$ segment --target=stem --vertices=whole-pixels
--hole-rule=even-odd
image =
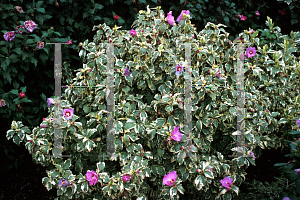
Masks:
[[[27,39],[26,41],[26,39],[28,34],[26,32],[25,42],[22,50],[23,52],[26,44]]]

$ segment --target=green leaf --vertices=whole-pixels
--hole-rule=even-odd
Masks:
[[[19,56],[22,52],[21,48],[18,47],[18,48],[13,49],[12,52],[14,52],[18,54]]]
[[[38,12],[45,13],[45,9],[43,8],[38,8],[36,9]]]
[[[159,156],[163,156],[164,152],[164,149],[158,149],[157,151]]]
[[[83,168],[83,164],[79,161],[76,161],[75,166],[75,170],[80,173],[81,173]]]
[[[157,120],[156,118],[156,122],[155,120],[157,127],[161,127],[165,124],[166,120],[163,118],[158,118]]]
[[[98,162],[97,165],[97,169],[98,167],[99,171],[102,171],[105,167],[105,162]]]
[[[206,177],[212,179],[214,179],[213,172],[209,171],[204,171],[205,178]]]

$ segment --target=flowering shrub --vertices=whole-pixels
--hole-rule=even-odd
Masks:
[[[245,134],[247,147],[236,148],[235,135],[236,105],[232,99],[236,99],[238,93],[232,88],[217,88],[199,87],[203,84],[219,84],[236,85],[236,47],[228,39],[229,34],[224,30],[225,25],[208,23],[202,31],[198,33],[191,23],[188,11],[183,11],[178,18],[179,24],[173,21],[172,14],[165,17],[163,11],[157,8],[152,11],[147,6],[147,11],[141,11],[130,31],[118,31],[118,27],[112,29],[105,24],[94,26],[94,30],[98,29],[93,42],[83,41],[79,55],[84,61],[83,69],[77,73],[71,88],[67,88],[62,95],[62,112],[63,154],[72,156],[68,158],[55,158],[45,156],[52,154],[54,138],[54,127],[53,120],[55,99],[47,100],[50,114],[42,124],[47,128],[35,128],[31,131],[20,122],[13,121],[6,137],[19,145],[23,141],[36,162],[48,167],[48,177],[43,177],[43,183],[48,190],[54,187],[58,189],[57,195],[62,198],[105,199],[130,198],[146,199],[152,190],[157,191],[156,198],[179,199],[181,194],[190,193],[193,198],[220,199],[234,199],[239,193],[239,187],[245,179],[245,170],[241,166],[255,165],[255,156],[259,149],[276,148],[282,144],[280,138],[272,132],[291,122],[290,116],[296,114],[296,108],[283,113],[282,106],[295,105],[295,97],[299,92],[293,90],[300,80],[294,80],[300,73],[300,63],[292,54],[295,50],[293,44],[287,43],[288,35],[279,44],[284,50],[273,50],[266,45],[262,48],[256,31],[252,34],[246,31],[240,34],[243,42],[252,42],[252,48],[249,46],[245,58],[245,107],[252,107],[251,113],[245,113]],[[107,71],[107,60],[104,43],[110,42],[115,43],[115,91],[115,133],[114,144],[116,157],[106,157],[106,108],[105,95],[109,90],[98,85],[106,85]],[[185,104],[183,68],[188,66],[183,60],[185,53],[184,46],[186,42],[195,43],[192,47],[192,63],[196,63],[192,68],[193,96],[192,101],[192,145],[185,146],[186,135],[183,128]],[[247,153],[249,157],[226,158],[237,151]],[[71,183],[66,188],[58,187],[63,179]],[[284,96],[288,101],[272,101],[272,97]],[[74,87],[75,86],[100,86],[93,91],[89,88]],[[191,151],[192,157],[186,157],[186,147]],[[278,76],[278,71],[290,75],[286,77]],[[299,38],[300,33],[294,33],[293,39]],[[268,25],[273,23],[268,17]],[[289,97],[285,95],[289,90]],[[275,118],[280,115],[280,120]]]

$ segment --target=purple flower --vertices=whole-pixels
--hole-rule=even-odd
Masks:
[[[98,181],[98,176],[96,172],[92,170],[90,171],[89,169],[86,174],[86,178],[89,182],[90,185],[95,185]]]
[[[176,181],[177,177],[176,171],[172,171],[168,174],[164,175],[163,181],[163,185],[164,184],[168,186],[172,186]]]
[[[300,174],[300,169],[296,169],[293,171],[297,172],[294,174],[298,175],[296,174]]]
[[[40,128],[46,128],[46,125],[40,125]]]
[[[34,32],[32,31],[38,27],[34,27],[36,26],[35,22],[34,22],[31,20],[27,21],[25,21],[24,24],[25,28],[30,32]]]
[[[170,11],[167,15],[167,20],[170,25],[174,25],[175,21],[173,16],[172,15],[172,11]]]
[[[64,109],[63,112],[63,116],[65,116],[67,120],[73,119],[72,118],[73,112],[74,114],[73,108],[68,108],[70,109]]]
[[[39,49],[43,48],[44,46],[44,42],[40,41],[36,43],[38,44],[37,45]]]
[[[251,150],[250,155],[250,157],[251,155],[253,159],[256,159],[256,157],[255,157],[253,152]]]
[[[254,32],[253,28],[252,30],[251,28],[250,33],[253,34]]]
[[[69,185],[69,182],[67,180],[63,179],[59,181],[59,187],[63,186],[64,188]]]
[[[258,12],[257,10],[255,14],[258,16],[260,16],[259,10]]]
[[[221,74],[219,69],[216,74],[216,75],[220,80],[221,78]]]
[[[225,177],[224,179],[220,180],[221,183],[223,187],[227,188],[227,191],[230,190],[230,186],[234,183],[232,183],[233,180],[229,177]]]
[[[135,30],[131,29],[133,30],[130,30],[130,34],[133,36],[137,36],[135,35],[137,34]]]
[[[179,16],[176,21],[179,22],[183,19],[185,13],[185,15],[190,15],[190,11],[188,10],[183,10]]]
[[[172,132],[171,138],[176,141],[180,141],[182,137],[182,132],[181,134],[179,130],[180,126],[176,127],[174,125],[174,130]]]
[[[284,197],[283,200],[292,200],[288,197]]]
[[[8,42],[8,40],[11,41],[15,38],[15,31],[9,31],[3,35],[4,39]]]
[[[181,65],[177,64],[177,66],[175,68],[175,73],[177,77],[183,72],[183,67]]]
[[[296,122],[299,127],[300,127],[300,119],[296,119],[298,120]]]
[[[256,51],[255,47],[248,47],[250,48],[246,48],[246,55],[248,58],[252,57],[256,55]]]
[[[54,100],[51,98],[47,98],[47,107],[49,107],[52,103],[53,105]]]
[[[125,68],[124,71],[125,76],[128,77],[130,74],[130,72],[128,68]]]
[[[128,182],[130,179],[130,175],[127,174],[122,176],[122,180],[125,182]]]

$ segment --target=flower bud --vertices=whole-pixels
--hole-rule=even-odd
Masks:
[[[144,156],[144,154],[140,154],[143,156]]]
[[[197,170],[196,168],[196,172],[199,172],[198,168]]]
[[[30,140],[31,143],[33,143],[33,140]]]
[[[185,147],[182,146],[179,148],[183,149]]]

